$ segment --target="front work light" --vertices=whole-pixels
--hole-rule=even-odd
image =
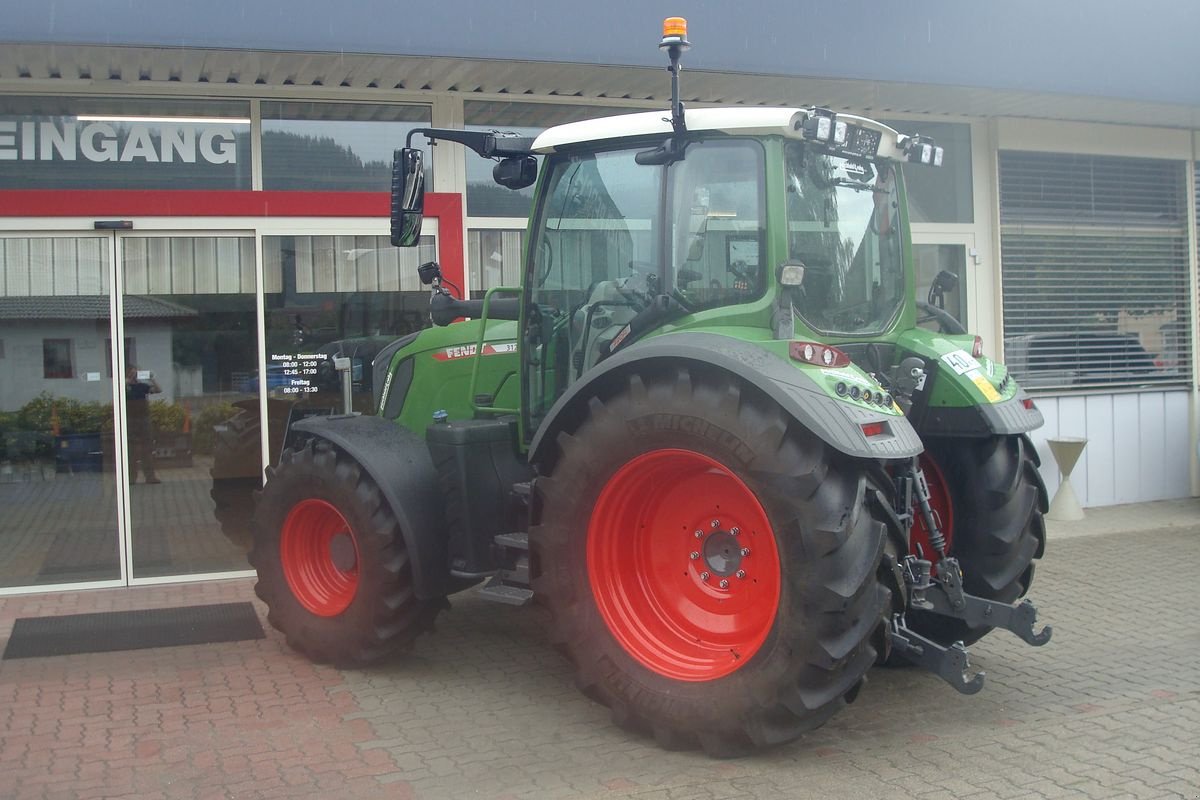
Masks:
[[[907,161],[940,167],[943,163],[944,149],[935,145],[932,139],[916,135],[908,138],[904,145]]]

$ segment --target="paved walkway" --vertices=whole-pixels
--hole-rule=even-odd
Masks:
[[[1058,525],[1036,579],[1034,597],[1056,632],[1049,646],[1033,650],[1005,633],[993,634],[973,648],[974,663],[989,673],[983,693],[965,698],[917,670],[875,670],[857,702],[828,725],[791,746],[736,761],[713,761],[697,753],[670,753],[610,725],[605,711],[576,692],[564,661],[547,645],[538,612],[494,606],[465,593],[409,657],[372,671],[346,672],[312,666],[291,653],[273,630],[265,641],[0,662],[0,798],[166,797],[171,798],[598,798],[677,799],[890,797],[952,798],[1101,797],[1200,798],[1200,627],[1194,598],[1200,586],[1200,501],[1091,513],[1098,529],[1122,515],[1137,519],[1136,531],[1077,537]],[[0,648],[17,617],[251,599],[251,583],[242,581],[0,598]]]

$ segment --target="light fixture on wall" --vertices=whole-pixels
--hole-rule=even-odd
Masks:
[[[251,119],[243,117],[198,117],[176,116],[165,117],[122,115],[77,115],[76,120],[87,122],[125,122],[158,123],[222,124],[250,124]]]

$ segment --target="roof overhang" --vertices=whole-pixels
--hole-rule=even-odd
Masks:
[[[216,50],[184,48],[19,43],[0,46],[0,93],[160,94],[187,91],[217,97],[265,97],[274,96],[376,99],[381,102],[413,101],[428,93],[456,93],[488,100],[591,102],[634,101],[666,107],[671,87],[662,69],[547,62],[257,50]],[[1037,92],[926,84],[687,70],[682,81],[683,98],[687,103],[777,106],[821,106],[879,117],[909,114],[975,118],[1020,117],[1175,128],[1200,128],[1200,107]]]

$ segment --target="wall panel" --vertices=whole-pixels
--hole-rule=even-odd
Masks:
[[[1088,443],[1072,475],[1072,483],[1083,507],[1091,507],[1185,497],[1190,493],[1189,470],[1192,445],[1189,438],[1190,395],[1186,389],[1173,391],[1059,396],[1037,396],[1036,401],[1046,419],[1046,425],[1030,435],[1042,459],[1041,473],[1052,497],[1058,487],[1058,470],[1046,440],[1058,437],[1084,437]]]

